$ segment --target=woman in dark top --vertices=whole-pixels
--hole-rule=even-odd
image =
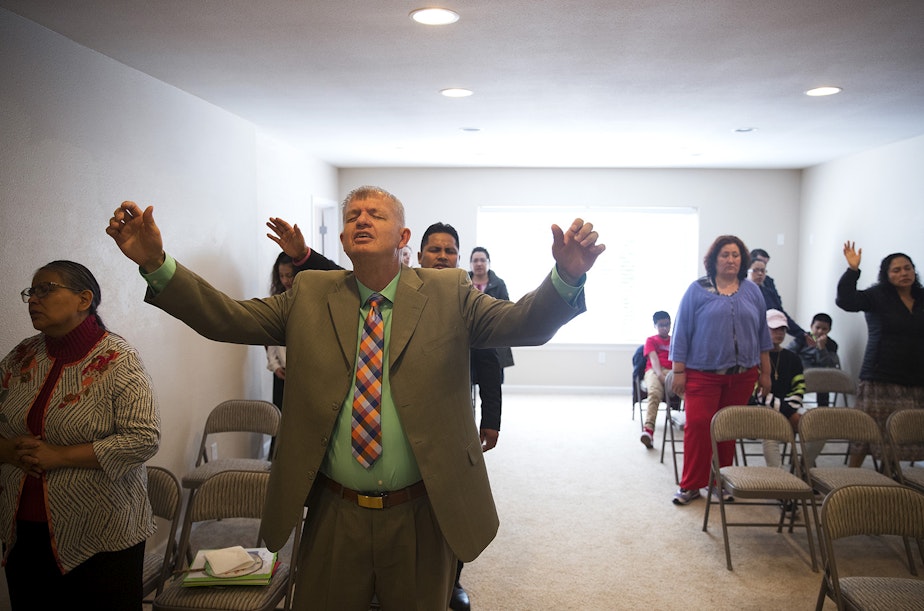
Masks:
[[[857,290],[862,249],[856,251],[853,242],[846,242],[843,250],[848,266],[838,283],[836,304],[842,309],[853,312],[861,311],[865,313],[868,330],[868,340],[860,373],[857,397],[857,408],[870,414],[884,428],[886,420],[892,412],[910,408],[924,409],[924,291],[911,258],[902,253],[893,253],[882,259],[877,283],[865,290]],[[879,459],[880,449],[856,445],[851,448],[851,466],[859,466],[870,451]],[[901,459],[906,460],[924,455],[924,446],[903,448]]]

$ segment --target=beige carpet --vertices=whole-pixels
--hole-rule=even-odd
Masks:
[[[679,508],[670,503],[675,486],[669,450],[663,465],[660,461],[661,420],[656,431],[657,450],[646,450],[639,440],[639,421],[631,419],[630,396],[562,395],[536,396],[508,392],[504,399],[503,425],[499,443],[486,457],[501,521],[498,537],[478,559],[466,565],[462,577],[476,611],[523,611],[556,610],[602,611],[630,609],[686,610],[691,608],[806,611],[814,609],[821,574],[811,572],[807,542],[803,530],[778,535],[773,528],[737,528],[730,531],[734,571],[726,571],[720,523],[715,513],[707,534],[702,531],[704,500]],[[909,577],[900,542],[864,537],[850,542],[842,571]],[[4,583],[0,587],[0,611],[9,608]],[[776,514],[769,508],[748,509],[763,513],[762,519]],[[835,609],[829,601],[824,609]]]
[[[675,487],[669,449],[663,465],[660,461],[661,420],[656,431],[657,450],[647,450],[639,441],[639,420],[631,420],[631,397],[565,395],[540,397],[507,393],[504,398],[503,424],[499,444],[486,457],[501,521],[498,537],[477,560],[465,566],[462,579],[476,611],[671,609],[711,608],[715,609],[814,610],[821,574],[812,572],[804,529],[778,535],[774,528],[734,528],[730,533],[734,571],[726,570],[720,522],[713,512],[708,533],[702,532],[704,500],[681,508],[670,503]],[[843,568],[909,577],[900,542],[866,537],[850,542],[855,561]],[[773,518],[776,514],[771,508],[747,508]]]

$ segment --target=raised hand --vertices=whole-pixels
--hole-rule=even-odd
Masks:
[[[266,236],[279,245],[284,253],[296,261],[304,257],[308,249],[303,235],[297,224],[291,225],[283,219],[276,217],[271,217],[266,224],[275,234],[267,233]]]
[[[132,260],[147,272],[153,272],[161,266],[165,259],[161,234],[153,218],[153,206],[148,206],[143,212],[135,202],[125,200],[114,212],[106,229],[106,233],[111,236],[125,256]]]
[[[849,267],[854,270],[858,270],[861,261],[862,249],[855,250],[855,242],[846,241],[844,245],[843,252]]]
[[[556,223],[551,226],[553,237],[552,253],[557,265],[558,272],[564,282],[573,286],[593,265],[596,259],[605,249],[605,245],[596,243],[598,236],[591,223],[586,223],[578,217],[565,232]]]

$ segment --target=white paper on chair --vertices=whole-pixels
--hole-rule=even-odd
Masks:
[[[203,555],[214,575],[219,575],[246,568],[253,564],[254,560],[250,553],[241,546],[234,546],[232,547],[208,551]]]

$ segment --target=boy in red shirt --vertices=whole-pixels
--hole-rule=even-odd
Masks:
[[[653,319],[654,324],[659,334],[650,337],[646,340],[643,352],[646,359],[644,378],[648,394],[648,405],[640,441],[650,450],[653,446],[653,437],[659,404],[665,399],[665,377],[672,367],[672,363],[669,358],[671,319],[668,313],[663,311],[654,312]]]

